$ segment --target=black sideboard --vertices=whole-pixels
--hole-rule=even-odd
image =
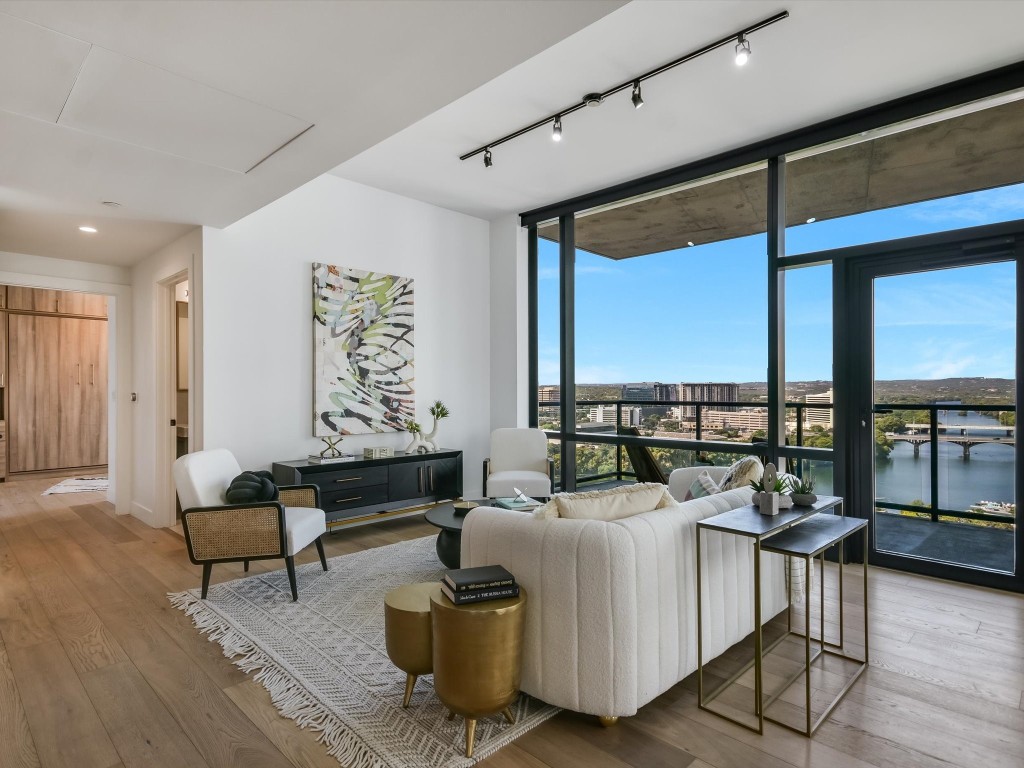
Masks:
[[[312,464],[305,460],[275,462],[272,466],[274,481],[279,485],[314,484],[319,487],[321,504],[330,526],[355,525],[375,522],[383,517],[399,517],[420,512],[409,508],[441,501],[461,498],[463,491],[462,450],[441,450],[436,452],[409,454],[397,452],[394,457],[356,460],[325,464]]]

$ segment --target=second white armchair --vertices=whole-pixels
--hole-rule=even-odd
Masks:
[[[515,496],[516,488],[531,496],[551,496],[554,470],[553,461],[547,456],[547,437],[541,429],[523,428],[502,428],[492,431],[490,457],[483,462],[483,495],[490,498]]]

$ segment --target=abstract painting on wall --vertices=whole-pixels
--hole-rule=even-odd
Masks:
[[[314,335],[314,437],[401,431],[405,420],[414,418],[414,348],[413,279],[319,263],[313,263]]]

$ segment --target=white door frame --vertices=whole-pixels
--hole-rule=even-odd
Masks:
[[[194,439],[193,412],[195,346],[193,342],[194,337],[191,269],[187,268],[159,281],[156,334],[156,386],[157,402],[156,491],[158,495],[155,501],[156,525],[165,527],[176,525],[175,489],[172,474],[172,467],[176,453],[176,428],[170,426],[170,422],[177,417],[177,388],[175,364],[176,354],[175,338],[176,322],[175,286],[188,279],[190,288],[190,308],[188,322],[189,347],[188,351],[189,375],[189,451],[193,451]]]
[[[131,513],[132,489],[132,420],[130,395],[132,376],[132,286],[73,278],[0,271],[0,284],[45,289],[74,291],[105,295],[112,299],[108,304],[109,361],[108,416],[108,474],[110,482],[107,498],[114,506],[117,515]]]

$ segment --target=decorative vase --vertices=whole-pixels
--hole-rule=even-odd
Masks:
[[[763,515],[773,516],[778,514],[780,510],[779,501],[779,494],[774,492],[762,492],[754,494],[754,504],[758,507],[758,511]]]
[[[432,430],[421,437],[421,441],[425,448],[429,452],[437,452],[439,449],[435,441],[436,436],[438,429],[438,420],[435,416]]]
[[[429,450],[423,440],[421,434],[417,432],[418,433],[413,433],[413,439],[405,449],[405,453],[409,454],[421,452]]]
[[[780,510],[790,508],[794,506],[794,500],[790,494],[780,493],[779,496],[779,501],[778,505]]]
[[[812,493],[803,494],[793,493],[792,498],[793,503],[799,506],[812,506],[817,500],[817,496]]]

